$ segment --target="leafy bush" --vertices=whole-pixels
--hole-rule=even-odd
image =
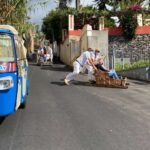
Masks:
[[[134,11],[129,10],[123,14],[120,18],[120,22],[121,26],[123,29],[123,33],[125,38],[129,40],[135,37],[135,31],[137,27],[138,23],[137,25],[137,20],[134,13],[132,12]]]
[[[123,65],[121,64],[116,64],[116,69],[115,67],[116,71],[130,70],[135,69],[146,67],[150,66],[149,65],[149,61],[147,60],[141,60],[132,64],[124,64],[124,68],[123,70]]]
[[[100,11],[92,7],[88,6],[87,7],[83,7],[79,12],[73,8],[63,9],[64,10],[58,9],[49,12],[49,13],[43,20],[42,29],[43,33],[47,36],[45,37],[50,40],[50,42],[54,41],[55,39],[60,45],[62,38],[62,29],[68,29],[68,16],[69,14],[73,14],[75,19],[74,24],[75,31],[77,29],[82,29],[85,24],[90,24],[94,30],[98,30],[99,25],[98,22],[99,17],[102,16],[108,15],[108,12],[104,11]],[[115,26],[115,23],[113,19],[106,17],[105,18],[105,25],[106,27]]]
[[[128,40],[130,40],[135,37],[135,31],[138,25],[137,20],[137,14],[142,11],[142,9],[140,5],[131,5],[120,17],[120,25],[122,26],[123,30],[124,37]]]

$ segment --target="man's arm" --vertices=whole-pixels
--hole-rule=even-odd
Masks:
[[[102,66],[103,70],[108,72],[109,71],[102,63],[101,68]]]

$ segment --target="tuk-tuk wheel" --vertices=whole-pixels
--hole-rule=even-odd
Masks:
[[[25,97],[24,101],[20,106],[19,108],[21,109],[25,109],[26,107],[26,97]]]
[[[0,126],[5,119],[5,116],[0,116]]]

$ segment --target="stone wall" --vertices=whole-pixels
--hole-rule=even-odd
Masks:
[[[109,36],[109,52],[110,60],[113,53],[113,49],[115,50],[115,54],[116,58],[126,58],[127,61],[128,59],[130,64],[131,63],[135,62],[139,60],[148,60],[149,58],[148,48],[150,44],[150,34],[145,34],[147,35],[136,35],[136,36],[133,40],[129,41],[125,40],[123,36]]]
[[[112,60],[113,57],[111,56],[115,55],[115,62],[117,63],[121,63],[122,65],[122,59],[124,59],[124,63],[129,63],[131,64],[140,60],[149,60],[150,54],[149,55],[150,38],[150,34],[139,34],[135,36],[135,38],[130,41],[125,40],[123,36],[119,35],[118,37],[117,35],[109,36],[109,53],[110,63],[114,62]],[[148,67],[148,65],[146,68],[142,68],[126,71],[120,72],[121,75],[126,76],[129,78],[141,80],[150,81],[150,71]],[[110,64],[110,66],[114,66],[111,64]]]

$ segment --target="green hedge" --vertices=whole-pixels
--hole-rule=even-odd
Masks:
[[[135,62],[132,64],[124,64],[124,68],[123,70],[123,65],[118,63],[117,63],[115,67],[116,71],[130,70],[135,69],[146,67],[150,66],[149,65],[149,60],[141,60],[137,62]]]

